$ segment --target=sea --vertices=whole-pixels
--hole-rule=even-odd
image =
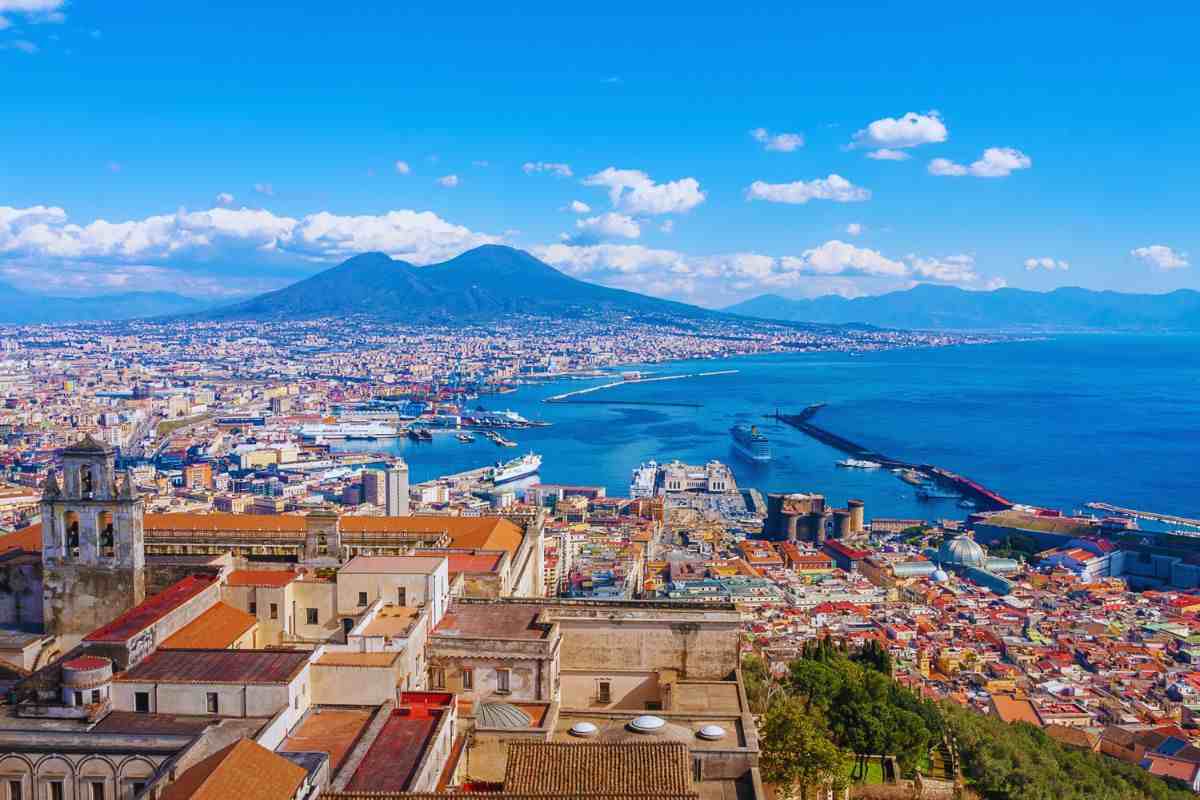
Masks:
[[[740,486],[767,492],[821,492],[835,505],[855,497],[866,502],[868,518],[959,519],[972,512],[954,500],[924,500],[889,470],[847,469],[835,464],[847,456],[772,418],[776,412],[795,413],[812,404],[825,403],[813,422],[874,450],[907,461],[937,465],[968,476],[1013,501],[1072,513],[1091,501],[1200,519],[1200,336],[1138,335],[1066,335],[1030,340],[875,352],[778,354],[628,366],[653,377],[731,370],[728,374],[621,385],[583,395],[589,403],[546,403],[548,397],[612,381],[614,377],[558,380],[520,387],[515,393],[484,396],[472,403],[493,410],[510,409],[551,426],[504,432],[519,448],[500,448],[481,436],[469,445],[443,433],[430,444],[409,441],[348,443],[344,449],[385,451],[407,460],[413,482],[480,467],[530,451],[543,455],[540,482],[605,486],[610,496],[627,496],[632,470],[648,460],[702,464],[714,458],[731,466]],[[751,423],[770,438],[774,460],[762,465],[747,461],[731,447],[730,427],[740,422]],[[621,401],[682,405],[622,405]]]

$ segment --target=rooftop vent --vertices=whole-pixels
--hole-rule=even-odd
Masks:
[[[706,725],[696,733],[699,738],[711,741],[716,741],[724,738],[726,734],[725,729],[717,725]]]
[[[576,723],[569,729],[569,733],[573,736],[584,738],[595,736],[598,732],[597,726],[590,722],[582,721]]]
[[[662,718],[651,715],[644,715],[636,718],[629,723],[629,726],[633,731],[641,733],[654,733],[660,731],[666,724]]]

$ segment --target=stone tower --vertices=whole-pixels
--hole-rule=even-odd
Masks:
[[[45,632],[60,637],[64,649],[74,646],[84,635],[107,623],[145,599],[143,502],[136,492],[132,476],[127,474],[118,486],[114,449],[87,436],[63,452],[63,480],[61,488],[52,473],[45,483],[42,504],[43,605]]]

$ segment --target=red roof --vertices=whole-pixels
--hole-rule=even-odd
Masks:
[[[289,683],[307,663],[311,652],[278,650],[181,650],[158,650],[133,668],[121,674],[116,680],[120,682],[266,684]]]
[[[444,711],[430,706],[415,703],[406,708],[394,710],[356,770],[346,788],[347,792],[401,792],[407,790],[417,767],[429,743],[438,721]]]
[[[110,666],[112,662],[106,658],[95,656],[88,656],[84,655],[64,662],[62,666],[68,669],[77,670],[90,670],[99,669]]]
[[[87,635],[84,641],[99,642],[123,643],[154,624],[214,584],[217,577],[206,575],[194,575],[183,579],[160,593],[149,598],[109,623]]]
[[[252,586],[277,588],[285,586],[295,580],[298,575],[290,570],[236,570],[229,573],[226,585],[248,587]]]

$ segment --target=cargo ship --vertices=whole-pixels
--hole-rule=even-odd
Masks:
[[[396,437],[398,433],[395,427],[379,422],[341,422],[339,423],[320,423],[306,424],[300,427],[299,432],[303,438],[315,441],[342,439],[349,440],[360,439],[367,440]]]
[[[766,462],[772,459],[769,440],[766,436],[758,432],[756,427],[743,422],[732,427],[730,431],[734,444],[734,449],[742,456],[756,462]]]
[[[532,452],[507,462],[499,462],[492,468],[491,479],[497,485],[522,478],[537,473],[542,463],[542,457]]]

